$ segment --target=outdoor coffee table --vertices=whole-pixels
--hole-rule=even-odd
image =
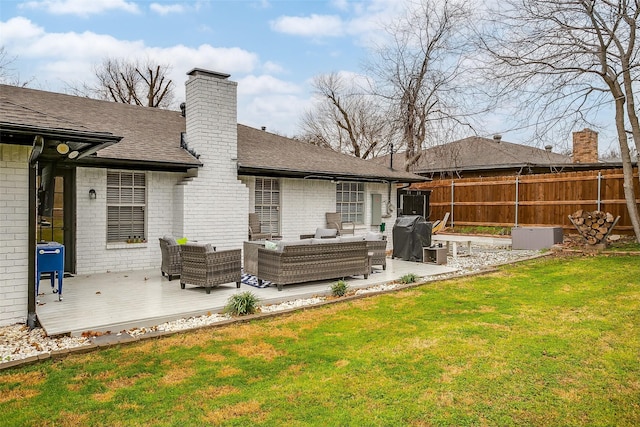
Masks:
[[[471,256],[471,239],[465,236],[453,235],[432,235],[431,239],[432,243],[438,241],[442,242],[446,242],[447,251],[449,251],[450,243],[452,244],[452,253],[454,258],[458,258],[457,243],[466,244],[467,248],[467,254]]]

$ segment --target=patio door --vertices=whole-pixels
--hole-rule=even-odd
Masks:
[[[279,180],[268,178],[256,178],[255,191],[255,211],[259,216],[262,227],[262,232],[268,232],[276,235],[280,235],[280,218],[279,214],[280,210],[280,191]]]
[[[37,241],[56,242],[65,245],[65,258],[64,262],[66,272],[75,273],[75,201],[74,197],[75,189],[75,169],[66,169],[56,168],[54,164],[43,164],[39,178],[39,188],[41,189],[37,230],[36,235]],[[42,191],[50,192],[46,196]]]

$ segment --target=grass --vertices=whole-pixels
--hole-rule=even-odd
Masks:
[[[606,249],[606,251],[613,252],[640,252],[640,243],[635,242],[635,240],[626,239],[622,241],[611,242]]]
[[[0,372],[0,425],[17,426],[113,425],[181,426],[204,425],[243,426],[325,426],[329,425],[370,426],[465,426],[488,425],[511,426],[640,426],[640,257],[594,257],[541,259],[506,267],[493,274],[431,283],[397,292],[300,311],[283,316],[171,336]]]
[[[509,236],[511,233],[511,227],[487,226],[457,226],[449,230],[456,233],[465,234],[479,234],[486,235]]]

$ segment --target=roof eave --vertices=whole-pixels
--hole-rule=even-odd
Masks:
[[[238,165],[238,175],[259,176],[269,176],[287,178],[318,179],[324,180],[347,181],[380,182],[386,183],[391,182],[400,182],[415,183],[419,182],[430,181],[429,178],[422,177],[410,178],[410,177],[371,175],[364,175],[332,172],[277,169],[265,167],[253,167]]]
[[[111,145],[120,141],[124,137],[105,132],[83,131],[53,128],[44,128],[36,126],[23,125],[4,122],[0,124],[0,131],[3,133],[25,136],[38,135],[49,138],[59,138],[71,142],[75,142],[98,143]]]
[[[152,161],[140,160],[120,159],[91,156],[82,159],[74,163],[78,166],[105,168],[113,168],[132,169],[167,172],[186,172],[193,169],[200,168],[203,166],[201,162],[188,163],[182,162],[172,162]]]

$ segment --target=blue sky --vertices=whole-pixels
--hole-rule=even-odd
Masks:
[[[10,66],[22,81],[34,79],[28,85],[33,88],[64,92],[67,83],[91,82],[93,65],[110,56],[137,58],[149,57],[161,63],[171,63],[176,97],[183,100],[186,73],[194,67],[204,68],[231,74],[231,79],[238,82],[239,103],[238,116],[240,122],[254,127],[266,126],[271,130],[290,136],[297,133],[300,113],[309,106],[311,95],[310,81],[315,75],[332,72],[358,73],[366,53],[366,47],[375,37],[381,22],[397,13],[401,3],[396,0],[357,1],[281,0],[139,1],[127,0],[0,0],[0,37],[9,57],[16,58]]]
[[[68,84],[92,83],[94,65],[107,57],[148,58],[173,67],[170,76],[175,84],[176,105],[184,99],[184,84],[187,72],[196,67],[227,73],[238,83],[238,121],[256,127],[266,126],[268,130],[289,136],[297,135],[302,112],[310,107],[312,99],[311,79],[316,75],[335,72],[351,75],[361,73],[370,48],[383,32],[381,28],[401,13],[408,0],[87,0],[0,0],[0,43],[13,61],[11,71],[32,88],[64,92]],[[527,129],[512,130],[508,110],[506,115],[488,115],[481,136],[491,137],[494,133],[502,133],[504,141],[526,143],[530,135]],[[571,135],[561,135],[556,141],[538,140],[533,143],[541,148],[550,143],[556,152],[569,147]],[[600,136],[600,152],[607,150],[614,139],[602,132]]]

